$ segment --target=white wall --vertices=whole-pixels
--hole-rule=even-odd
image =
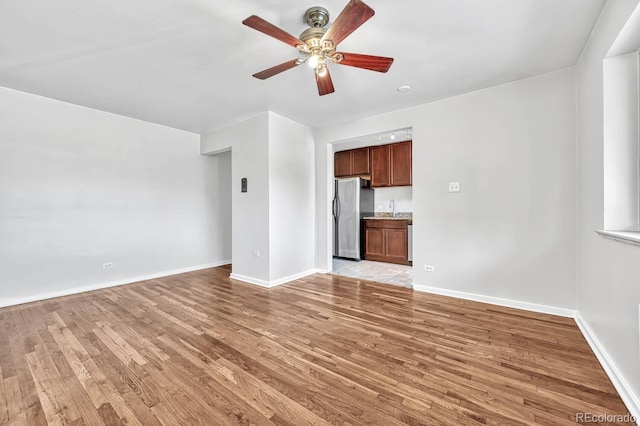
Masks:
[[[413,127],[413,156],[414,282],[419,286],[493,297],[563,309],[574,309],[575,303],[575,85],[573,69],[567,69],[415,107],[344,124],[316,130],[317,145],[318,193],[319,252],[326,254],[318,258],[320,268],[330,266],[330,252],[327,243],[330,239],[330,178],[333,165],[327,143],[399,128]],[[462,193],[448,193],[448,181],[461,181]],[[424,272],[423,264],[435,265],[435,272]]]
[[[315,242],[315,176],[314,143],[311,131],[308,127],[274,113],[270,113],[269,128],[269,179],[270,197],[269,201],[270,233],[270,281],[276,281],[314,270]]]
[[[313,272],[315,263],[315,188],[314,147],[311,131],[306,127],[274,113],[268,112],[201,136],[201,153],[214,154],[231,149],[232,169],[232,209],[233,215],[232,238],[233,255],[232,278],[268,287],[282,283]],[[248,193],[240,193],[240,180],[243,176],[248,178]]]
[[[0,305],[7,305],[141,278],[226,261],[228,257],[217,243],[221,230],[215,224],[220,210],[211,195],[218,186],[217,160],[199,155],[198,135],[0,87]],[[113,262],[113,269],[102,269],[105,262]]]
[[[376,213],[383,212],[391,212],[394,210],[390,206],[390,201],[393,200],[394,202],[396,212],[413,212],[413,186],[405,186],[401,187],[374,188],[374,208]]]
[[[248,278],[264,282],[269,282],[269,129],[269,113],[264,113],[241,122],[201,136],[201,153],[212,154],[231,149],[232,173],[232,273],[239,278]],[[242,194],[240,184],[243,177],[248,179],[248,191]],[[254,252],[259,252],[260,256],[254,256]]]
[[[605,356],[624,381],[632,394],[625,402],[635,401],[635,415],[640,414],[640,367],[639,332],[640,274],[640,247],[624,244],[601,237],[593,231],[602,228],[604,215],[603,172],[603,59],[633,10],[638,4],[638,0],[616,0],[607,3],[577,66],[577,112],[578,147],[577,151],[578,203],[577,238],[578,245],[577,268],[577,307],[584,323],[601,346]]]

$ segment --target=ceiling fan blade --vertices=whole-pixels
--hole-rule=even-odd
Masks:
[[[388,71],[394,60],[393,58],[359,54],[339,52],[343,57],[343,60],[335,63],[342,65],[350,66],[385,73]]]
[[[360,0],[350,0],[337,18],[324,35],[322,40],[332,40],[335,47],[343,40],[373,16],[375,12],[370,7]]]
[[[294,59],[262,71],[253,75],[253,77],[264,80],[275,75],[299,65],[298,59]]]
[[[315,73],[318,90],[320,96],[326,95],[334,92],[334,88],[330,74],[328,68],[326,68],[326,74],[323,76],[318,75],[318,73]]]
[[[257,16],[253,15],[241,22],[245,25],[261,32],[277,39],[293,47],[300,45],[304,45],[305,43],[294,36],[281,29],[261,18]]]

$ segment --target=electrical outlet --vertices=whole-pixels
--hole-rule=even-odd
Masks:
[[[103,269],[108,269],[113,267],[114,266],[113,262],[106,262],[108,263],[103,263]]]
[[[460,192],[460,182],[449,182],[449,192]]]
[[[430,265],[424,265],[424,270],[429,272],[433,272],[435,270],[434,266]]]
[[[260,251],[258,250],[254,250],[252,253],[253,256],[256,257],[260,257]]]

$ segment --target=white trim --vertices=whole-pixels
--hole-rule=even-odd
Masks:
[[[574,318],[576,311],[569,309],[551,306],[512,300],[464,292],[421,285],[414,283],[412,288],[418,291],[447,296],[501,306],[519,309],[541,313],[555,315],[565,317]]]
[[[596,230],[595,232],[606,238],[614,240],[620,242],[640,246],[640,232],[626,231],[614,231],[600,230]]]
[[[133,277],[121,280],[102,283],[62,290],[54,292],[24,297],[0,299],[0,308],[32,302],[40,301],[53,298],[72,295],[101,289],[113,287],[159,278],[220,266],[231,264],[231,260],[225,260],[207,264],[178,269],[170,270],[152,274]]]
[[[270,283],[272,287],[275,286],[284,284],[293,281],[315,274],[319,270],[315,269],[313,269],[285,277],[275,280],[271,281]]]
[[[246,283],[255,285],[267,288],[271,287],[268,281],[263,280],[239,274],[233,273],[232,272],[229,276],[231,279],[244,282]]]
[[[633,390],[626,381],[605,349],[579,312],[575,314],[575,321],[580,330],[603,368],[629,411],[630,414],[640,421],[640,399],[634,394]]]
[[[263,280],[239,274],[231,273],[229,277],[232,279],[259,286],[266,288],[270,288],[303,278],[307,276],[312,275],[318,273],[325,273],[318,269],[312,269],[307,271],[285,277],[276,280],[268,281]]]

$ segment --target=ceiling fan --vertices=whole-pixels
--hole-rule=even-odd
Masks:
[[[244,20],[243,24],[277,39],[297,49],[301,56],[297,59],[285,62],[255,74],[252,76],[263,80],[307,62],[314,71],[320,97],[335,92],[327,64],[330,62],[384,73],[387,72],[393,62],[393,58],[342,52],[336,52],[337,45],[374,15],[375,11],[360,0],[350,0],[338,17],[329,28],[325,28],[329,21],[329,13],[325,8],[317,6],[308,9],[304,15],[304,22],[310,26],[298,38],[257,16],[253,15]]]

